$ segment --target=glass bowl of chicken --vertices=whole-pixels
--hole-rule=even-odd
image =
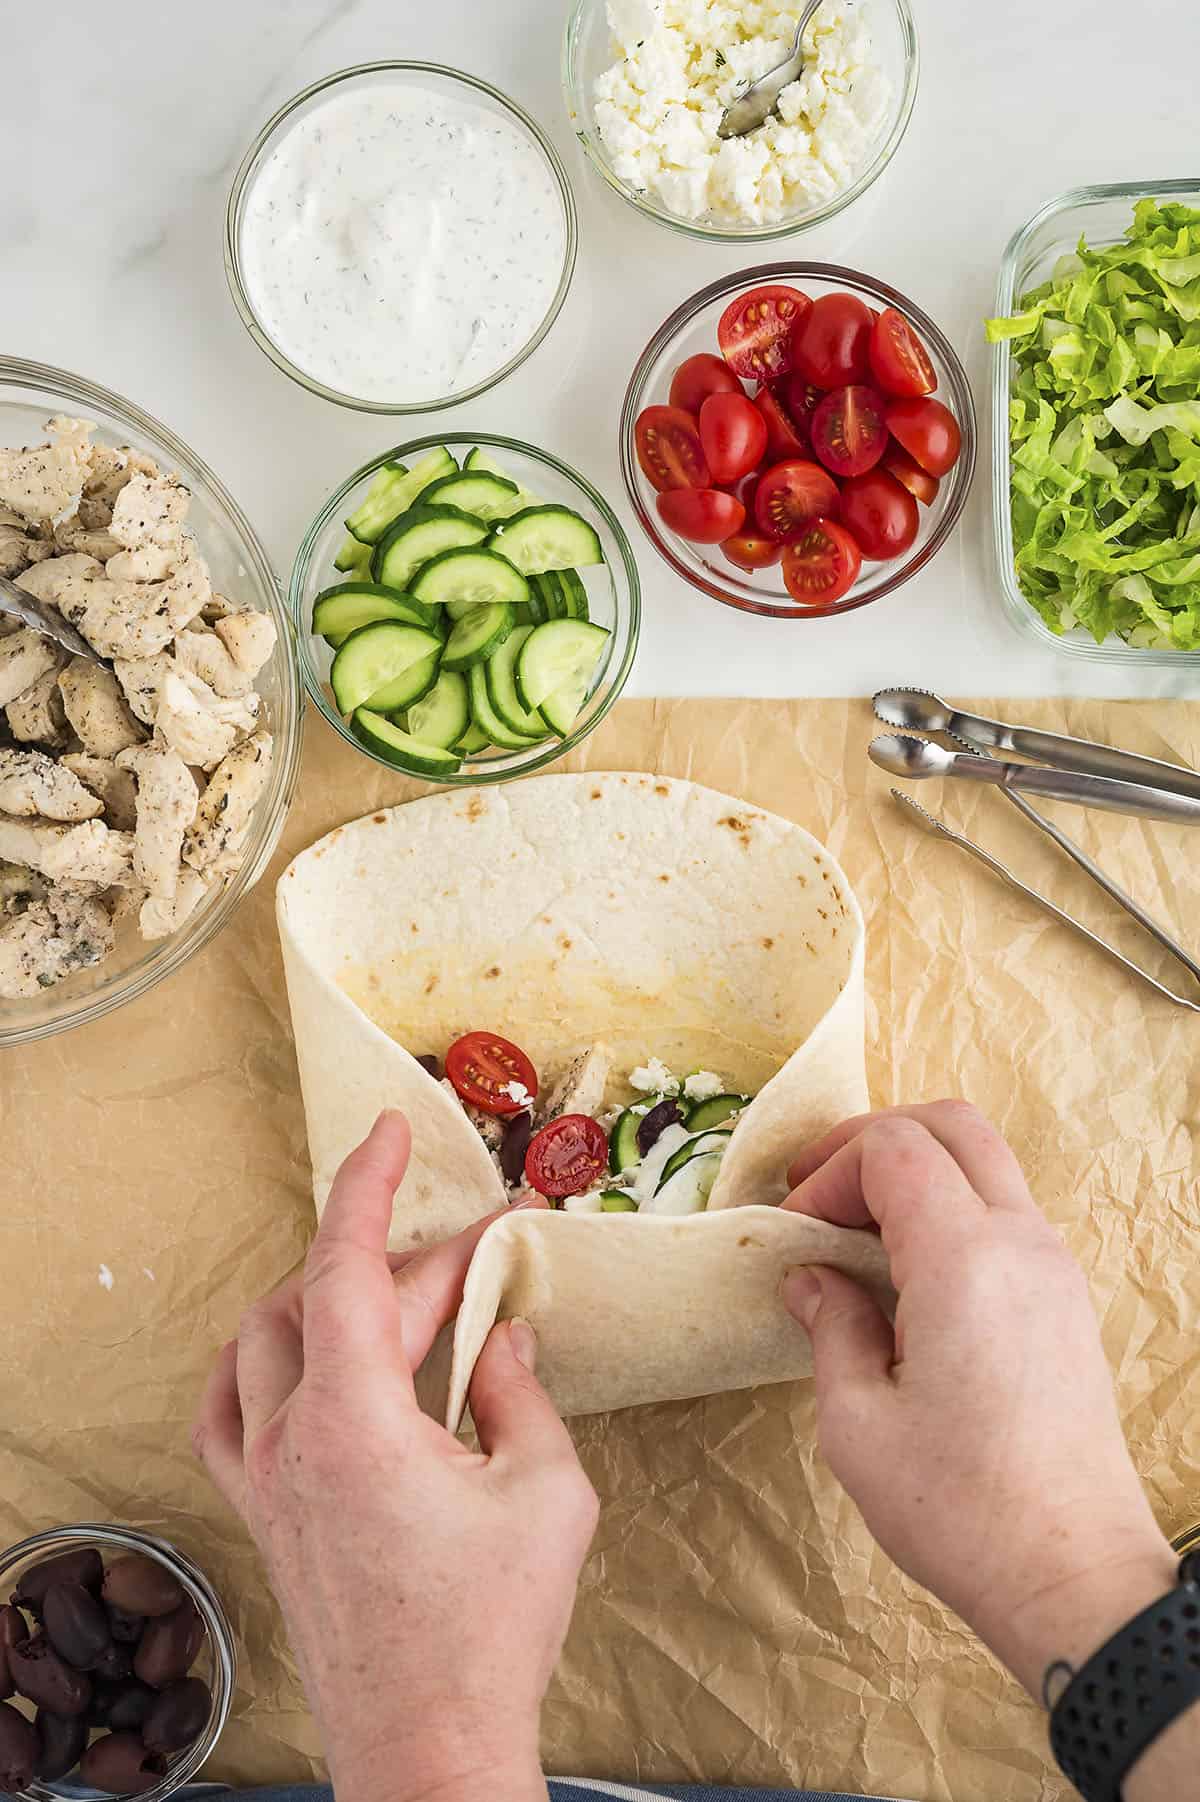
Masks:
[[[12,358],[0,358],[0,797],[0,1044],[25,1043],[92,1020],[141,995],[212,940],[265,868],[282,828],[298,769],[302,714],[291,627],[265,552],[245,517],[215,475],[170,431],[127,401],[72,374]],[[66,625],[84,644],[70,652],[43,628]]]

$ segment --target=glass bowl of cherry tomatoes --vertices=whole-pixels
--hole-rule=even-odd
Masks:
[[[957,353],[933,320],[897,290],[860,272],[822,263],[789,263],[759,267],[718,281],[689,298],[665,321],[641,356],[626,392],[621,425],[621,468],[634,509],[653,546],[680,576],[724,605],[775,618],[827,617],[859,608],[892,593],[927,565],[950,536],[965,507],[976,465],[977,425],[970,386]]]

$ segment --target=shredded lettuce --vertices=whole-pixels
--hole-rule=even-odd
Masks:
[[[1138,203],[1124,241],[1095,250],[1081,240],[1077,254],[1059,260],[1051,280],[1021,297],[1015,316],[987,322],[989,342],[1009,342],[1015,371],[1011,403],[1012,505],[1016,574],[1023,593],[1052,630],[1060,634],[1083,628],[1101,642],[1115,635],[1139,647],[1200,650],[1200,210],[1146,199]]]

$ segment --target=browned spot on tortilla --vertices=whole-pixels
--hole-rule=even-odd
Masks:
[[[598,800],[602,798],[602,791],[598,789],[592,789],[590,798],[594,800]]]
[[[386,814],[378,813],[372,817],[373,819],[373,823],[380,824],[388,823]]]
[[[658,878],[659,882],[665,884],[669,883],[671,879],[669,873],[661,873]]]
[[[819,955],[815,946],[810,941],[806,941],[806,948],[810,954],[815,957]]]
[[[739,1248],[751,1248],[762,1249],[762,1242],[751,1235],[747,1234],[739,1237],[738,1244]]]
[[[762,947],[767,950],[773,949],[775,941],[772,937],[764,937],[761,941]]]
[[[799,882],[801,886],[806,888],[808,885],[808,878],[802,874],[798,874],[796,879]]]
[[[814,862],[818,867],[822,867],[824,861],[822,857],[819,853],[814,853]]]
[[[438,985],[440,980],[439,975],[435,972],[428,977],[424,986],[424,992],[426,996],[432,994]]]
[[[484,973],[485,978],[491,980],[497,979],[501,974],[501,970],[499,966],[494,965],[487,969]]]
[[[476,793],[471,796],[466,805],[466,817],[470,820],[475,820],[481,817],[484,811],[484,804],[481,797]]]
[[[817,911],[821,920],[828,920],[829,916],[826,910],[823,908],[818,907]]]
[[[655,784],[655,793],[659,795],[669,795],[670,791],[668,785],[661,783]]]
[[[835,939],[838,935],[839,929],[835,924],[831,929],[831,936]]]
[[[730,815],[720,819],[718,823],[731,829],[739,839],[744,849],[748,849],[751,837],[750,830],[746,820],[739,815]]]
[[[379,975],[373,972],[369,975],[367,984],[368,988],[373,991],[378,991],[381,986]]]
[[[627,835],[622,831],[618,831],[615,835],[618,841],[624,841]]]
[[[573,941],[565,933],[559,934],[559,945],[564,951],[568,951],[573,948]]]
[[[410,929],[413,934],[419,934],[419,927],[416,922],[412,922]]]

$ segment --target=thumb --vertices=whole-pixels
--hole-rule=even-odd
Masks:
[[[576,1461],[571,1438],[532,1369],[536,1359],[536,1336],[526,1320],[515,1319],[494,1325],[476,1363],[469,1389],[470,1409],[482,1449],[493,1461],[518,1466],[543,1467],[564,1461]]]
[[[821,1265],[794,1269],[784,1279],[782,1294],[785,1305],[807,1330],[812,1342],[818,1405],[820,1410],[848,1387],[871,1385],[887,1378],[896,1353],[893,1329],[873,1298],[857,1282],[839,1272]]]

